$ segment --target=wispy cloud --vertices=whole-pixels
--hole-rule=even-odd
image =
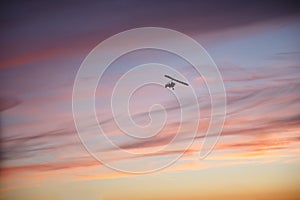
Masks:
[[[0,112],[14,107],[20,104],[22,101],[17,98],[13,97],[0,97]]]

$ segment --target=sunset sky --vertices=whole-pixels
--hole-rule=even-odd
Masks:
[[[101,200],[134,199],[157,200],[172,199],[176,200],[195,199],[267,200],[300,199],[300,14],[299,3],[287,1],[128,1],[66,1],[53,3],[38,1],[16,1],[1,5],[0,104],[1,158],[0,199],[11,200],[30,200],[34,199],[55,200],[74,199]],[[91,134],[89,139],[99,154],[105,158],[101,163],[86,150],[79,137],[74,123],[72,109],[72,92],[76,74],[85,58],[99,43],[112,36],[126,30],[140,27],[161,27],[175,30],[190,36],[204,47],[217,66],[223,79],[227,98],[226,120],[218,142],[212,152],[204,159],[198,159],[205,133],[208,129],[211,111],[210,98],[207,86],[212,79],[205,80],[184,60],[171,53],[152,49],[130,52],[111,64],[98,85],[95,95],[95,105],[98,124],[89,124],[89,115],[83,117],[87,133],[95,126],[101,126],[107,136],[119,149],[107,148],[104,138]],[[120,77],[137,65],[156,62],[175,68],[196,92],[196,101],[200,109],[196,109],[191,96],[184,96],[184,105],[178,105],[172,90],[151,85],[140,88],[133,94],[129,108],[133,120],[141,126],[149,123],[148,110],[154,103],[165,106],[167,117],[166,124],[158,135],[147,140],[129,140],[117,126],[111,110],[111,94]],[[132,174],[112,169],[106,165],[140,169],[145,168],[150,169],[177,157],[181,158],[170,165],[152,173]],[[133,78],[143,81],[154,74],[164,79],[163,74],[154,71]],[[179,115],[184,106],[189,109],[188,117],[182,122]],[[199,120],[195,137],[191,134],[194,121]],[[133,81],[121,86],[122,91],[134,86]],[[183,148],[185,142],[193,139],[193,144],[187,149]],[[177,85],[175,90],[184,95],[184,87]],[[170,38],[171,45],[178,46],[179,42]],[[122,156],[121,151],[132,153],[130,157]],[[112,47],[106,51],[108,55],[115,53]],[[89,98],[82,92],[82,103]],[[200,113],[200,119],[191,117]],[[175,135],[180,136],[173,142]]]

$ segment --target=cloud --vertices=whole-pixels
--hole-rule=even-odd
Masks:
[[[28,65],[42,61],[68,57],[75,54],[79,57],[87,54],[89,49],[93,48],[95,44],[109,36],[129,28],[151,26],[165,27],[189,33],[207,33],[234,28],[276,19],[299,14],[298,6],[294,6],[295,1],[257,1],[245,2],[231,1],[224,3],[217,0],[215,4],[204,2],[197,2],[189,3],[177,1],[171,3],[166,1],[160,2],[146,2],[132,1],[126,4],[116,1],[112,2],[98,2],[91,4],[83,4],[79,2],[70,5],[66,3],[60,3],[60,7],[51,5],[45,7],[45,3],[30,3],[25,6],[8,3],[3,5],[4,12],[1,13],[3,19],[3,27],[1,44],[5,50],[1,51],[1,56],[0,69]],[[75,13],[79,9],[85,14],[80,16]],[[65,12],[66,7],[69,12]],[[14,14],[17,10],[18,15]],[[217,15],[213,14],[217,11]],[[116,17],[111,18],[112,15]]]
[[[20,104],[21,104],[22,101],[16,98],[10,97],[0,97],[0,112],[1,112],[14,107]]]
[[[124,149],[132,149],[143,148],[147,148],[157,146],[162,146],[167,144],[173,140],[175,136],[174,134],[168,134],[170,135],[166,135],[159,137],[151,138],[143,141],[126,144],[118,145],[119,148]]]
[[[287,52],[280,52],[268,57],[270,59],[275,60],[273,59],[278,60],[288,60],[286,61],[293,60],[299,60],[300,52],[300,51],[289,51]]]
[[[81,142],[79,142],[76,134],[75,129],[68,130],[64,129],[56,129],[58,130],[47,131],[42,133],[36,134],[28,134],[20,133],[19,135],[11,136],[6,137],[2,136],[1,141],[1,145],[2,161],[7,160],[17,160],[21,159],[22,160],[30,157],[34,157],[36,155],[43,155],[48,153],[46,152],[54,152],[65,149],[69,147],[79,146]]]
[[[73,168],[86,167],[98,165],[102,165],[101,164],[100,162],[93,159],[82,160],[78,159],[76,161],[62,162],[55,162],[47,164],[37,164],[25,165],[15,166],[5,167],[1,168],[1,173],[14,173],[28,171],[51,171],[68,169]]]
[[[282,149],[288,149],[290,145],[299,143],[299,136],[295,136],[296,132],[299,128],[299,113],[295,108],[299,106],[299,94],[298,89],[299,83],[293,79],[293,80],[272,84],[281,74],[281,70],[274,70],[272,77],[267,74],[259,78],[267,83],[261,87],[254,84],[252,88],[243,88],[243,84],[248,82],[249,79],[241,80],[238,87],[228,89],[228,114],[226,123],[221,137],[232,136],[236,136],[258,138],[259,140],[253,143],[253,141],[229,144],[223,144],[221,138],[220,145],[215,148],[219,151],[224,151],[232,149],[241,150],[247,148],[249,152],[263,151],[267,150],[272,151],[276,151]],[[14,135],[7,135],[1,139],[2,154],[5,160],[22,160],[34,156],[51,155],[55,158],[59,151],[71,151],[80,149],[81,144],[77,137],[75,128],[73,123],[63,124],[63,127],[48,131],[38,132],[27,134],[21,133]],[[158,137],[154,137],[148,140],[133,142],[125,142],[118,145],[122,149],[138,149],[159,147],[167,144],[174,138],[175,130],[179,124],[176,120],[165,133]],[[45,165],[35,164],[31,169],[50,170],[73,168],[79,167],[80,163],[74,163],[71,158],[69,165],[63,162],[55,162],[55,160],[49,160],[49,164]],[[191,139],[188,131],[178,134],[185,135],[176,140],[176,145]],[[173,102],[165,102],[167,111],[179,110],[180,106],[176,104]],[[164,155],[179,153],[183,151],[168,151],[150,154],[148,156],[158,157]],[[100,122],[101,125],[110,126],[114,120],[112,117],[108,117]],[[275,145],[276,140],[283,137],[287,137],[287,134],[289,139],[286,143],[282,143]],[[203,103],[203,98],[198,98],[202,107],[202,111],[210,108],[207,103]],[[13,168],[17,171],[25,170],[29,169],[25,164],[19,163],[19,168]],[[140,112],[134,115],[135,118],[142,118],[148,115],[148,112]],[[194,140],[201,140],[204,138],[203,129],[199,129],[199,134]],[[192,107],[190,99],[186,99],[183,107]],[[206,113],[202,118],[210,118],[209,113]],[[289,73],[285,73],[283,78],[288,77]],[[88,167],[83,160],[81,165]],[[7,103],[6,109],[12,107]],[[251,80],[255,80],[257,77],[253,76]],[[10,100],[5,100],[5,102],[13,102]],[[17,103],[11,103],[11,105],[17,105]],[[124,159],[135,159],[133,157]],[[81,155],[87,154],[80,152]],[[111,130],[112,133],[117,130]],[[112,149],[103,149],[109,151]]]

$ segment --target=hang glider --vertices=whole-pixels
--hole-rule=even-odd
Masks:
[[[188,84],[182,81],[176,79],[168,75],[164,75],[165,77],[171,80],[171,81],[166,84],[165,83],[165,88],[169,88],[173,90],[174,90],[175,84],[175,82],[182,84],[186,86],[190,86]]]

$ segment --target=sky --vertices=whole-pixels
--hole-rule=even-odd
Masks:
[[[300,78],[300,17],[299,4],[295,1],[158,1],[72,1],[52,2],[32,1],[28,2],[16,1],[1,4],[0,102],[1,154],[0,199],[11,200],[26,199],[89,199],[93,200],[138,199],[221,199],[300,199],[300,193]],[[148,49],[133,51],[121,56],[109,66],[98,83],[95,93],[95,114],[99,123],[94,124],[89,113],[81,113],[84,134],[94,152],[88,151],[76,129],[72,109],[72,95],[76,74],[92,50],[106,39],[123,31],[142,27],[161,27],[178,31],[192,38],[203,46],[218,68],[226,90],[226,118],[220,137],[209,136],[219,140],[212,150],[204,159],[199,157],[212,114],[212,109],[208,85],[216,83],[214,77],[206,78],[198,74],[190,63],[174,54],[162,50]],[[161,71],[150,67],[148,72],[135,74],[123,84],[117,85],[122,76],[140,64],[159,63],[176,70],[182,79],[189,83],[189,87],[177,85],[174,91],[159,85],[149,84],[139,88],[132,94],[128,105],[123,104],[128,96],[129,89],[136,87],[135,81],[150,81],[153,77],[166,82]],[[116,108],[129,110],[134,124],[139,126],[138,137],[146,137],[153,130],[158,130],[158,135],[147,138],[132,138],[118,127],[116,121],[124,122],[124,126],[130,130],[132,124],[124,120],[123,112],[113,115]],[[106,56],[112,55],[119,49],[135,44],[134,40],[107,49]],[[91,98],[84,90],[78,96],[84,112],[87,103]],[[181,43],[171,37],[159,39],[162,43],[166,41],[175,47],[180,47]],[[115,107],[110,107],[115,85],[119,88]],[[149,110],[153,104],[161,104],[165,109],[165,113],[157,108],[149,115]],[[94,131],[99,125],[105,133],[105,137]],[[98,76],[89,77],[81,83],[86,84]],[[167,117],[162,129],[157,129],[163,120],[162,116]],[[195,92],[195,97],[187,93],[191,89]],[[183,99],[183,104],[178,104],[178,96]],[[197,53],[191,52],[192,57],[200,57]],[[101,160],[96,160],[95,155],[101,156]],[[159,169],[148,173],[144,170]],[[129,173],[125,170],[144,173]],[[115,146],[108,143],[108,138]],[[186,115],[180,118],[183,111]]]

